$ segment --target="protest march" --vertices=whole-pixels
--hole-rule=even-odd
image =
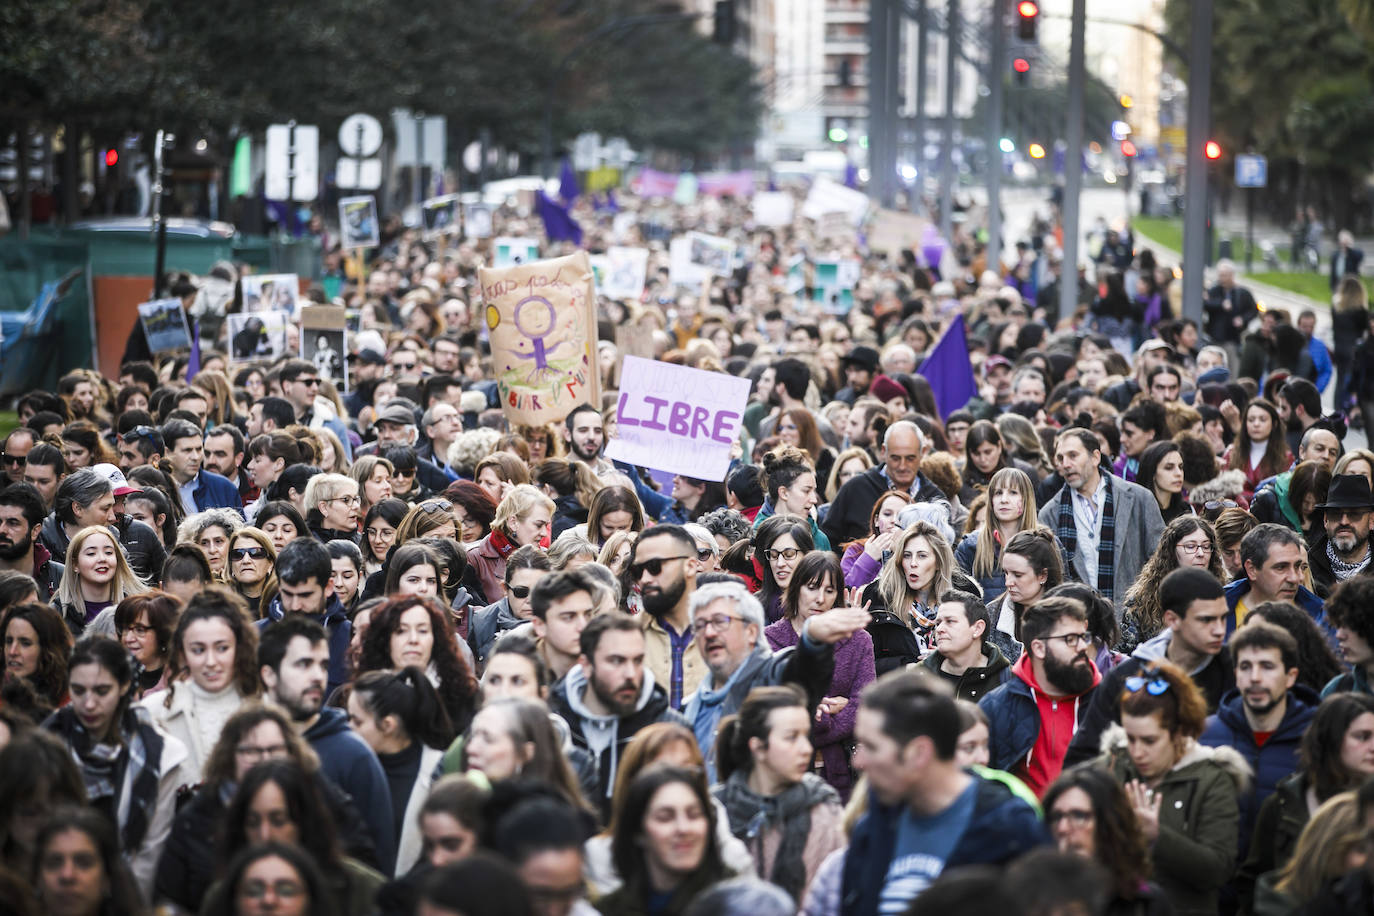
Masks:
[[[1371,912],[1374,821],[1373,452],[1366,448],[1374,348],[1364,287],[1341,284],[1331,320],[1259,305],[1229,262],[1219,264],[1202,323],[1183,316],[1175,271],[1126,225],[1095,233],[1081,264],[1064,263],[1060,230],[1049,222],[995,261],[977,208],[945,238],[927,218],[880,207],[838,180],[777,180],[753,171],[683,175],[646,168],[615,189],[581,192],[577,175],[488,204],[438,195],[410,227],[361,195],[307,221],[320,262],[301,275],[224,260],[200,276],[168,259],[164,296],[139,304],[114,367],[77,369],[16,396],[0,491],[0,898],[17,914],[465,914],[946,914],[1314,914]]]

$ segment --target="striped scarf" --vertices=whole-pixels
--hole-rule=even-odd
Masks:
[[[1100,538],[1098,544],[1098,568],[1096,589],[1109,600],[1115,600],[1114,587],[1114,491],[1111,475],[1100,471],[1106,484],[1106,492],[1102,512]],[[1065,484],[1063,498],[1060,503],[1057,534],[1070,557],[1076,556],[1077,540],[1077,530],[1074,513],[1072,488]]]

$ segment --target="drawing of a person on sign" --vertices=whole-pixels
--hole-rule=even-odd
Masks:
[[[515,357],[522,360],[530,360],[533,365],[525,380],[531,384],[539,384],[562,373],[550,367],[549,356],[569,342],[565,340],[551,340],[555,334],[557,323],[557,314],[554,305],[547,299],[541,296],[530,296],[518,303],[514,312],[515,325],[524,338],[517,343]],[[523,352],[528,345],[529,353]]]

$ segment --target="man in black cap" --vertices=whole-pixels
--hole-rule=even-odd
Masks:
[[[836,393],[835,398],[852,406],[858,398],[868,392],[873,378],[879,367],[880,357],[876,349],[865,346],[856,346],[842,359],[842,365],[848,386]]]
[[[350,392],[342,397],[344,404],[351,417],[357,417],[366,405],[361,392],[364,383],[382,376],[386,363],[385,355],[372,348],[362,348],[355,353],[351,353],[348,358],[350,365],[349,370]]]
[[[1370,540],[1372,513],[1374,504],[1368,479],[1362,474],[1333,476],[1329,487],[1327,501],[1316,508],[1324,510],[1325,536],[1317,539],[1309,551],[1309,560],[1315,591],[1324,599],[1339,582],[1369,572],[1372,556]]]

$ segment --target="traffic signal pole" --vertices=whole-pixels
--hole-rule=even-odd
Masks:
[[[956,177],[953,161],[955,122],[956,85],[958,73],[959,39],[962,29],[959,0],[948,0],[946,39],[947,43],[944,112],[944,133],[941,149],[940,174],[940,233],[947,243],[953,243],[953,202]]]
[[[1211,46],[1213,17],[1213,0],[1193,0],[1191,5],[1187,89],[1188,93],[1186,179],[1184,202],[1184,233],[1182,306],[1183,316],[1201,324],[1204,289],[1204,272],[1208,255],[1208,164],[1204,149],[1210,125]]]
[[[989,95],[985,142],[987,159],[988,232],[986,261],[990,268],[1001,274],[1000,248],[1001,238],[1000,185],[1003,157],[1000,145],[1003,117],[1004,81],[1007,53],[1007,9],[1009,0],[992,0],[992,26],[988,73]]]
[[[1065,190],[1061,215],[1063,234],[1063,254],[1060,271],[1059,312],[1061,317],[1073,316],[1076,310],[1078,293],[1077,268],[1079,257],[1080,199],[1082,180],[1083,119],[1085,67],[1086,0],[1073,0],[1068,78],[1069,82],[1064,166],[1065,174]]]
[[[913,161],[917,172],[917,178],[911,193],[909,203],[911,212],[925,212],[924,191],[927,183],[926,139],[926,110],[928,55],[928,40],[926,18],[927,0],[918,0],[916,63],[916,91],[914,125],[915,148]]]

